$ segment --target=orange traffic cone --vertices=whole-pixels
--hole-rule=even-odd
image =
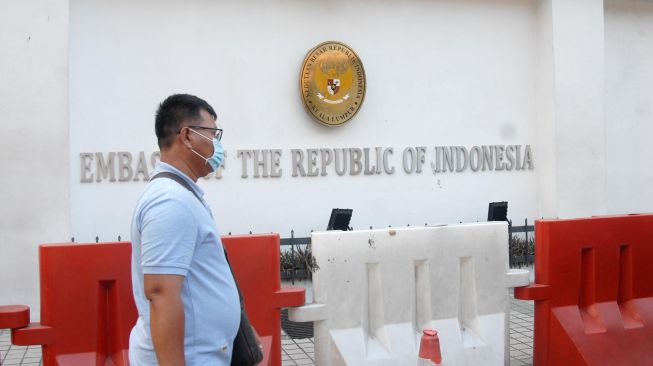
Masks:
[[[427,365],[440,365],[442,361],[439,338],[437,331],[429,329],[425,329],[423,332],[420,343],[419,355],[419,359],[418,366]]]

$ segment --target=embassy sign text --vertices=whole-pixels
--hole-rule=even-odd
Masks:
[[[307,177],[324,177],[330,175],[391,175],[399,171],[409,175],[426,173],[439,174],[461,173],[467,171],[478,173],[496,171],[518,171],[535,169],[531,145],[482,145],[469,147],[461,146],[441,146],[429,147],[423,146],[407,147],[398,150],[392,147],[313,148],[284,150],[280,149],[238,149],[235,154],[241,178],[279,178],[286,174],[294,178]],[[158,151],[147,154],[142,150],[135,154],[128,152],[80,152],[80,183],[148,181],[160,155]],[[227,158],[220,169],[205,179],[219,179],[231,169],[229,162],[229,152],[224,152]]]

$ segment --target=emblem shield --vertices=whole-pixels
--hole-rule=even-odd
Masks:
[[[328,79],[327,82],[327,90],[330,95],[334,95],[337,94],[340,88],[340,79]]]

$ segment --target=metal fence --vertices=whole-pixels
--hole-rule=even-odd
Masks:
[[[281,280],[290,280],[294,285],[294,281],[308,278],[312,278],[313,266],[314,262],[310,248],[311,241],[311,237],[294,237],[294,230],[291,230],[291,238],[281,238],[280,243],[281,247],[290,246],[290,250],[281,252],[280,264],[281,276]]]
[[[509,263],[511,268],[534,265],[535,245],[534,226],[528,224],[528,220],[525,218],[523,226],[514,226],[511,220],[508,221],[509,227]]]

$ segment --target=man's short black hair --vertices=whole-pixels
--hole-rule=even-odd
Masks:
[[[165,99],[159,106],[156,113],[155,122],[155,131],[160,149],[164,149],[170,147],[179,130],[190,122],[201,120],[200,114],[202,109],[205,110],[216,120],[217,116],[213,108],[204,100],[195,96],[187,94],[174,94]]]

